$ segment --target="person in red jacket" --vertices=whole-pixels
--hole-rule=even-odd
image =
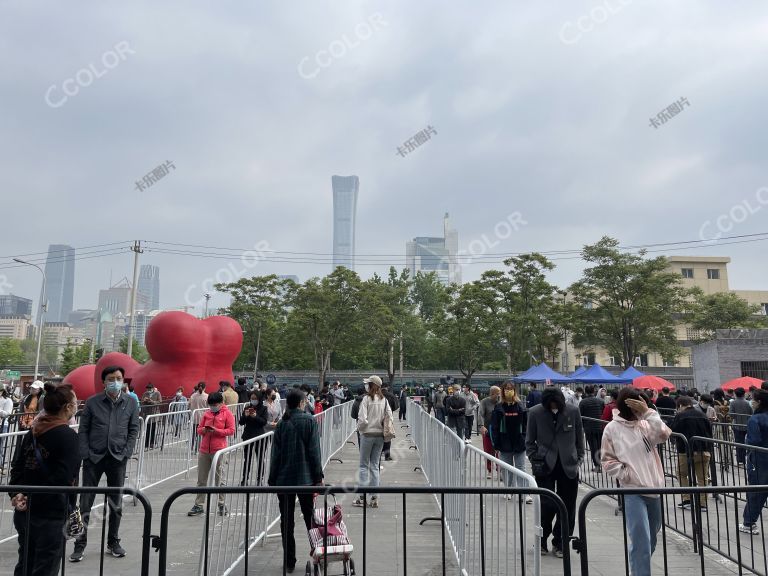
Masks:
[[[609,422],[613,420],[613,410],[617,408],[617,401],[619,394],[618,389],[613,389],[608,392],[611,398],[611,402],[605,406],[602,415],[601,419]]]
[[[225,405],[222,393],[214,392],[209,395],[207,400],[209,408],[203,415],[197,427],[197,432],[201,437],[199,444],[198,463],[198,487],[206,486],[215,453],[227,447],[227,438],[235,434],[235,420],[233,415]],[[192,509],[188,512],[188,516],[196,516],[204,513],[203,503],[206,499],[206,494],[198,494]],[[219,459],[215,475],[216,486],[221,484],[224,460]],[[226,516],[227,512],[224,500],[224,494],[218,494],[218,512],[220,516]]]

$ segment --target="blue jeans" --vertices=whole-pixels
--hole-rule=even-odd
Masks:
[[[628,534],[630,539],[629,554],[630,569],[632,576],[651,576],[651,557],[655,550],[658,533],[661,527],[661,498],[651,498],[639,495],[625,495],[624,500],[624,510]]]
[[[525,465],[526,455],[525,450],[517,453],[509,452],[499,452],[499,459],[525,473]],[[519,486],[522,487],[528,484],[522,479],[508,471],[505,471],[505,483],[507,487]]]
[[[744,509],[743,516],[743,523],[748,526],[755,524],[759,518],[760,514],[768,496],[768,491],[761,491],[747,493],[747,503]],[[747,456],[747,479],[749,485],[764,485],[768,484],[768,466],[761,466],[762,462],[755,466],[755,454],[752,453]]]
[[[383,449],[384,441],[383,436],[369,436],[361,435],[360,442],[359,486],[363,487],[375,487],[379,486],[380,480],[380,472],[379,467],[381,454]],[[368,494],[372,498],[377,497],[377,494]]]
[[[443,407],[436,407],[435,410],[435,415],[436,419],[443,423],[445,423],[445,411]]]

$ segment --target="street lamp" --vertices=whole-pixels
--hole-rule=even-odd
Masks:
[[[39,364],[41,348],[41,344],[43,337],[43,321],[44,315],[47,310],[46,285],[46,276],[44,271],[40,266],[17,258],[13,258],[13,261],[24,265],[28,265],[37,268],[41,273],[43,277],[43,281],[41,289],[40,308],[38,322],[38,340],[35,364],[34,379],[37,380],[38,376]]]

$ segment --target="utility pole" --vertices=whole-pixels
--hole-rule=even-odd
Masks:
[[[205,302],[205,307],[203,319],[208,317],[208,312],[209,302],[211,298],[211,294],[210,293],[206,293],[204,294]]]
[[[44,337],[44,317],[48,307],[46,288],[47,281],[45,272],[40,266],[17,258],[13,258],[14,261],[21,264],[31,266],[38,269],[41,273],[43,278],[39,305],[38,318],[38,338],[34,374],[34,379],[37,381],[38,377],[41,349],[41,344]]]
[[[131,248],[134,253],[134,260],[133,281],[131,293],[130,313],[130,317],[127,334],[127,355],[132,358],[132,347],[134,328],[136,299],[137,293],[137,287],[139,268],[139,254],[143,253],[141,246],[141,241],[136,240]]]
[[[403,371],[404,365],[403,342],[403,335],[401,330],[400,335],[400,364],[399,369],[400,381],[401,389],[403,385]]]

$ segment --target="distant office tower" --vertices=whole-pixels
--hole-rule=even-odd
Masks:
[[[356,209],[359,187],[359,179],[355,175],[346,177],[338,176],[332,176],[333,199],[334,205],[333,250],[333,269],[342,266],[354,271],[355,240],[355,229]]]
[[[160,281],[159,276],[160,272],[158,266],[148,265],[141,265],[138,283],[138,292],[148,304],[149,310],[156,310],[160,309],[159,298]]]
[[[458,243],[458,232],[451,228],[448,213],[444,215],[444,237],[417,237],[406,243],[406,265],[413,277],[420,271],[426,273],[435,272],[441,284],[461,283],[461,274],[459,265],[457,261]]]
[[[46,284],[46,292],[48,307],[45,317],[45,322],[67,322],[69,314],[73,309],[74,278],[75,270],[75,249],[67,245],[50,245],[45,266]]]
[[[131,285],[127,278],[123,279],[108,289],[99,291],[98,308],[102,313],[107,312],[113,316],[120,314],[126,315],[130,312]]]
[[[18,315],[30,317],[31,319],[32,311],[32,300],[11,294],[4,295],[0,295],[0,316],[6,316],[11,315],[18,316]]]

